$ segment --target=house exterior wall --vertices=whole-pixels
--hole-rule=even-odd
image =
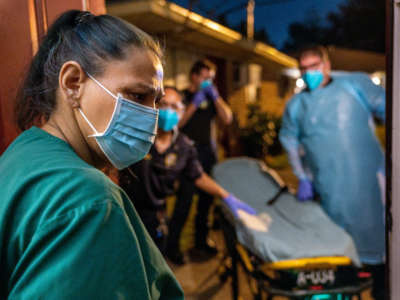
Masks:
[[[206,56],[199,53],[195,53],[181,48],[175,47],[167,47],[165,51],[165,68],[164,85],[170,85],[175,86],[178,90],[182,90],[188,87],[189,83],[189,73],[192,66],[196,61],[205,57]]]
[[[248,105],[257,102],[263,111],[277,117],[282,117],[286,103],[292,95],[292,92],[290,88],[283,88],[281,80],[275,76],[265,76],[266,70],[261,66],[253,64],[247,65],[245,64],[241,66],[243,79],[240,82],[228,97],[228,102],[229,102],[238,122],[239,127],[245,127],[247,123]]]
[[[274,116],[279,117],[283,115],[286,104],[290,99],[292,95],[291,91],[286,91],[282,96],[279,90],[279,81],[263,81],[261,85],[261,106],[263,110],[269,113]]]

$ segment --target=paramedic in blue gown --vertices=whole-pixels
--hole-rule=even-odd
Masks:
[[[62,14],[49,29],[34,57],[17,101],[16,119],[22,132],[0,157],[0,278],[0,299],[184,299],[183,291],[149,235],[126,194],[99,170],[105,168],[123,168],[143,158],[148,152],[156,134],[158,111],[154,105],[163,93],[163,80],[162,53],[157,43],[148,35],[134,26],[114,17],[106,15],[95,16],[90,13],[72,10]]]
[[[254,210],[225,190],[204,172],[198,158],[196,149],[192,141],[184,134],[178,131],[177,125],[185,110],[181,95],[174,87],[165,87],[165,94],[158,105],[160,109],[159,116],[159,127],[155,142],[145,159],[119,172],[119,184],[131,198],[151,236],[159,247],[172,262],[180,265],[185,263],[184,257],[179,248],[179,238],[189,212],[192,201],[193,188],[195,186],[207,194],[221,198],[235,213],[239,208],[253,214]],[[177,197],[173,214],[169,222],[168,228],[166,228],[165,207],[165,198],[176,193]],[[191,194],[188,190],[192,190]]]
[[[384,154],[374,133],[373,116],[385,120],[385,93],[383,88],[374,84],[365,73],[351,73],[334,76],[330,73],[330,63],[325,48],[318,46],[304,48],[299,54],[299,66],[307,88],[289,101],[285,111],[279,137],[288,154],[292,168],[299,180],[298,197],[300,201],[311,200],[317,193],[320,197],[322,207],[330,217],[353,237],[361,260],[374,273],[374,287],[373,292],[375,299],[383,299],[384,285],[385,236],[384,215],[384,205],[378,180],[384,165]]]

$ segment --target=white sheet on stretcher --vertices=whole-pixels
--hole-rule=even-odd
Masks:
[[[249,204],[259,213],[255,216],[250,215],[243,211],[239,211],[237,218],[230,214],[230,218],[234,224],[239,242],[244,245],[255,254],[267,262],[273,262],[291,259],[330,256],[345,256],[350,258],[356,266],[360,266],[360,261],[353,240],[344,230],[334,223],[324,212],[318,203],[311,201],[302,203],[297,200],[295,196],[289,193],[283,193],[273,205],[266,205],[267,201],[277,194],[280,188],[276,180],[280,181],[272,171],[266,172],[266,168],[260,161],[248,158],[235,158],[223,162],[214,167],[213,176],[220,185],[243,201]],[[228,206],[223,206],[225,210],[229,211]]]

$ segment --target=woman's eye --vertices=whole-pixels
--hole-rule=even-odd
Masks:
[[[128,93],[129,99],[134,101],[137,102],[142,102],[144,101],[146,96],[144,94],[132,93]]]

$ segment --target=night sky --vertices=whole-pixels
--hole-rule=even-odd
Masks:
[[[300,22],[306,19],[309,14],[313,11],[320,16],[322,20],[326,17],[328,13],[337,11],[338,5],[348,0],[272,0],[268,1],[264,0],[255,0],[256,4],[255,13],[255,25],[256,29],[265,28],[273,44],[279,49],[281,48],[288,37],[288,25],[294,22]],[[200,0],[196,1],[192,1],[194,4],[192,9],[202,15],[208,17],[204,11],[208,11],[215,8],[216,14],[227,10],[232,7],[235,7],[241,3],[247,3],[247,0],[217,0],[213,1]],[[227,17],[228,24],[231,26],[239,25],[242,20],[246,20],[246,11],[244,7],[243,9],[230,13]],[[188,9],[189,0],[171,0],[174,2]],[[257,6],[257,2],[272,2],[275,4],[264,6]]]

